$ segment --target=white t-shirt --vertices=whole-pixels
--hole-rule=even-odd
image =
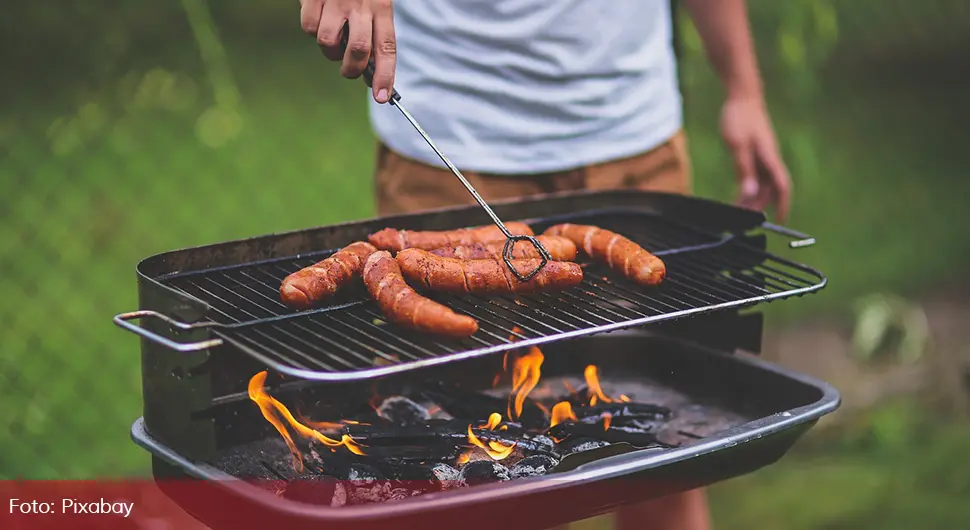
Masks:
[[[459,169],[500,174],[523,174],[562,171],[640,154],[665,142],[682,127],[682,114],[673,49],[669,0],[398,0],[394,3],[398,56],[395,88],[402,94],[402,102],[441,149]],[[395,108],[371,101],[371,121],[377,137],[393,150],[409,158],[440,167],[444,165]]]

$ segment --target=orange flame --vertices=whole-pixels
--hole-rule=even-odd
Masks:
[[[542,352],[536,347],[531,347],[525,355],[516,359],[513,364],[513,387],[507,412],[510,419],[514,420],[519,418],[526,398],[539,381],[541,374],[541,365],[544,359]]]
[[[250,399],[256,403],[266,420],[274,426],[284,439],[291,452],[293,466],[298,472],[302,472],[304,468],[303,465],[302,454],[296,446],[283,423],[276,417],[273,407],[275,400],[263,391],[263,384],[266,378],[267,372],[265,371],[257,374],[249,381],[248,390]]]
[[[628,403],[631,402],[631,399],[627,396],[625,394],[621,394],[618,399],[622,402]]]
[[[571,404],[567,401],[561,401],[554,406],[552,410],[550,428],[555,426],[568,420],[577,421],[577,418],[572,409]]]
[[[503,460],[512,454],[516,444],[506,445],[496,441],[490,441],[486,444],[473,433],[472,427],[469,423],[467,433],[468,440],[474,445],[484,450],[488,456],[495,460]],[[491,431],[501,424],[502,418],[500,414],[496,412],[491,414],[487,423],[479,428],[487,429]],[[461,457],[459,457],[459,464],[463,463]],[[466,456],[465,462],[471,457]]]
[[[609,428],[611,423],[612,415],[608,413],[603,414],[603,419],[604,431],[607,431]]]
[[[591,407],[596,404],[598,400],[607,403],[613,402],[613,400],[605,395],[602,390],[599,381],[598,368],[594,365],[590,365],[585,368],[584,375],[586,380],[588,391],[591,394],[589,403]]]
[[[298,471],[303,471],[302,455],[296,447],[285,426],[275,414],[282,416],[294,430],[304,437],[314,439],[322,444],[332,448],[343,446],[353,453],[359,455],[365,455],[360,445],[348,435],[344,434],[339,441],[332,439],[313,429],[297,421],[287,408],[280,402],[265,392],[263,388],[267,375],[267,371],[262,371],[253,376],[250,381],[248,387],[249,396],[259,407],[265,419],[271,423],[284,438],[293,456],[294,468]]]
[[[490,415],[487,424],[478,427],[484,429],[493,430],[501,424],[502,418],[501,414],[495,412]]]

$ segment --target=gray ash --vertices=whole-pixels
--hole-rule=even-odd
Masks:
[[[433,466],[431,471],[434,477],[434,479],[442,483],[459,481],[460,476],[460,472],[450,465],[443,463],[438,463]]]
[[[419,424],[431,419],[431,415],[427,409],[409,398],[401,396],[392,396],[385,399],[378,408],[377,413],[383,418],[400,425],[414,425]]]
[[[547,436],[543,435],[537,435],[530,438],[535,442],[540,445],[547,448],[550,452],[554,452],[556,448],[556,445],[553,439]]]
[[[389,499],[392,491],[390,482],[378,471],[372,467],[362,464],[350,464],[346,472],[346,479],[349,483],[348,500],[355,504],[384,502]]]
[[[591,439],[577,439],[569,443],[565,443],[560,446],[564,449],[564,454],[571,454],[583,452],[605,447],[610,445],[610,443],[601,440]]]
[[[523,459],[510,468],[510,477],[513,479],[544,475],[553,469],[558,463],[557,459],[544,455],[534,455]]]
[[[464,487],[470,487],[478,484],[495,482],[506,481],[511,479],[508,468],[498,462],[482,460],[478,460],[467,463],[461,470],[459,480],[459,484]]]

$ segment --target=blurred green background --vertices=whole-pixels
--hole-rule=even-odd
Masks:
[[[366,115],[367,90],[343,78],[299,29],[297,3],[272,0],[151,2],[87,1],[82,3],[14,2],[2,16],[0,147],[0,478],[83,478],[147,473],[148,456],[130,442],[126,431],[141,410],[138,340],[112,326],[110,316],[137,307],[134,267],[140,258],[171,249],[373,216],[371,191],[374,145]],[[970,191],[970,89],[970,4],[964,0],[750,0],[749,5],[774,121],[796,187],[790,226],[819,238],[816,247],[787,254],[827,272],[831,285],[821,294],[768,307],[772,331],[780,336],[805,328],[833,330],[849,343],[853,364],[882,371],[900,359],[929,364],[940,347],[921,301],[942,295],[948,308],[967,307],[965,271],[970,259],[966,206]],[[896,401],[878,400],[834,427],[814,433],[778,466],[716,487],[711,493],[717,529],[970,528],[970,427],[953,400],[915,392]],[[733,168],[716,130],[721,93],[687,17],[680,18],[681,62],[689,138],[699,195],[732,201]],[[943,370],[970,370],[959,362]],[[956,340],[958,358],[968,348]]]

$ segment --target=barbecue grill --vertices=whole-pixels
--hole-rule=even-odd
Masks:
[[[362,287],[348,287],[325,305],[300,312],[279,303],[279,284],[283,277],[383,228],[438,230],[490,223],[480,207],[458,207],[343,224],[174,251],[147,258],[137,265],[140,311],[115,316],[116,324],[141,336],[145,414],[131,428],[134,441],[152,453],[156,480],[185,477],[209,480],[222,501],[215,507],[172,489],[168,494],[209,526],[228,525],[226,503],[233,503],[231,512],[287,525],[351,523],[369,529],[393,525],[460,524],[466,527],[493,520],[495,501],[509,512],[527,514],[515,527],[543,528],[604,513],[617,506],[717,482],[775,462],[820,418],[839,407],[839,393],[824,383],[735,352],[761,352],[762,316],[750,309],[757,304],[812,293],[826,286],[821,272],[767,252],[767,232],[781,233],[795,248],[815,242],[807,236],[766,222],[763,214],[697,198],[650,192],[608,191],[559,194],[492,204],[501,219],[525,221],[538,232],[555,223],[593,224],[623,234],[662,258],[669,269],[666,280],[656,288],[639,287],[601,265],[584,263],[584,283],[564,292],[492,297],[429,295],[434,299],[479,320],[480,331],[468,339],[435,338],[388,324]],[[253,374],[268,369],[267,387],[282,401],[289,400],[331,418],[349,418],[374,396],[404,395],[420,380],[434,379],[485,391],[506,353],[539,346],[544,354],[543,379],[581,375],[584,365],[599,365],[603,384],[668,407],[679,419],[660,429],[666,444],[647,447],[618,443],[564,457],[549,475],[422,495],[384,503],[338,507],[312,506],[280,497],[240,479],[296,479],[286,444],[249,398],[245,389]]]

